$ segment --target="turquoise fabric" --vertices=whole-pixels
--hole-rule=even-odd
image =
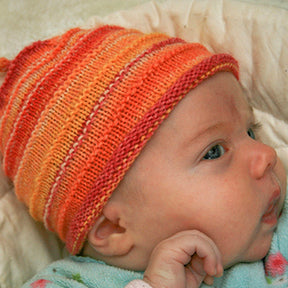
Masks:
[[[70,256],[70,257],[54,262],[34,277],[22,287],[31,288],[70,288],[96,288],[125,287],[130,282],[135,279],[139,279],[143,278],[142,272],[140,273],[122,269],[107,265],[102,262],[94,260],[88,257],[82,257]]]

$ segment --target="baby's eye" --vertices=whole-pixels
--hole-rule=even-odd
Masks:
[[[206,153],[206,155],[202,158],[205,160],[213,160],[221,157],[225,152],[225,150],[223,146],[219,144],[218,144],[214,146]]]
[[[248,136],[255,140],[257,139],[257,134],[258,136],[259,131],[262,127],[262,124],[258,122],[254,123],[253,123],[250,128],[249,128],[247,132]]]
[[[255,140],[256,138],[254,131],[252,128],[249,128],[247,132],[248,136]]]

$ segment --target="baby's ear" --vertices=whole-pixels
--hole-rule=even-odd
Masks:
[[[126,227],[122,227],[119,223],[121,222],[118,216],[115,215],[115,211],[108,208],[109,209],[104,209],[103,213],[96,221],[92,229],[88,234],[88,242],[96,251],[104,256],[122,256],[128,253],[132,249],[133,245],[133,239],[130,234]]]

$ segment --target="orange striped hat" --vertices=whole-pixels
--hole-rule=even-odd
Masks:
[[[226,54],[212,54],[199,44],[193,44],[158,33],[144,34],[138,31],[114,26],[102,26],[97,28],[87,30],[76,28],[51,39],[34,43],[22,50],[14,60],[10,62],[2,58],[0,62],[0,71],[7,73],[0,91],[0,126],[1,150],[5,172],[13,181],[18,198],[28,206],[31,214],[35,219],[43,222],[48,229],[55,231],[65,243],[70,253],[77,254],[81,249],[89,231],[113,192],[141,150],[160,124],[169,114],[173,108],[188,92],[204,80],[219,71],[231,71],[238,80],[238,65],[234,58]]]

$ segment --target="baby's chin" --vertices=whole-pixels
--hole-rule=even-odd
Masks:
[[[249,249],[249,251],[239,257],[232,259],[234,260],[226,261],[224,259],[224,269],[227,269],[237,264],[242,263],[248,263],[260,261],[264,259],[267,255],[270,249],[273,236],[273,233],[270,238],[269,236],[267,240],[266,238],[265,241],[256,247]]]

